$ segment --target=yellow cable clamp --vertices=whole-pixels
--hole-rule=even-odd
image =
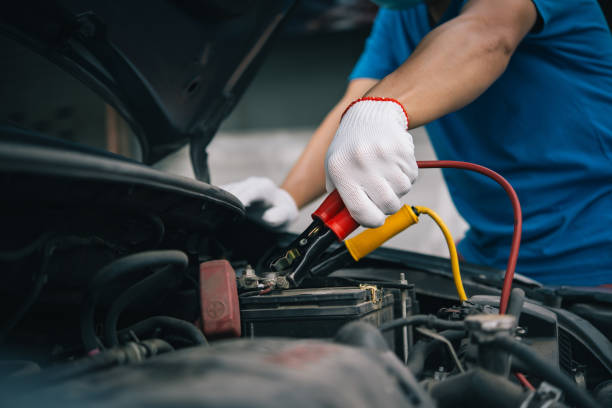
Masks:
[[[427,214],[432,218],[443,232],[450,254],[451,265],[454,281],[460,300],[463,301],[467,300],[467,296],[463,287],[459,265],[459,261],[457,252],[454,241],[447,227],[437,213],[427,207],[415,206],[415,210],[419,213]]]
[[[345,240],[345,244],[349,252],[355,261],[358,261],[380,246],[389,239],[410,226],[418,222],[418,218],[410,206],[404,205],[399,211],[394,214],[387,217],[385,223],[380,227],[366,230],[351,239]]]

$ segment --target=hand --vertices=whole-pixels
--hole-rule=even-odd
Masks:
[[[362,98],[350,105],[343,116],[338,129],[327,152],[325,163],[327,180],[327,191],[337,189],[350,213],[357,222],[363,226],[371,228],[384,224],[385,216],[397,212],[401,206],[400,198],[409,191],[418,174],[412,137],[408,131],[408,118],[401,104],[393,100]]]
[[[289,193],[275,184],[272,180],[262,177],[250,177],[242,181],[223,186],[221,187],[236,196],[243,204],[247,209],[247,216],[256,221],[261,222],[271,227],[283,227],[295,219],[298,214],[298,209],[294,200]]]

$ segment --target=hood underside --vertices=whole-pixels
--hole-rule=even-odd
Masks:
[[[55,63],[99,94],[129,122],[142,143],[143,161],[149,165],[190,141],[203,151],[222,121],[230,112],[248,85],[261,61],[266,45],[293,5],[294,0],[272,0],[264,1],[246,0],[227,2],[216,0],[163,0],[122,2],[97,0],[30,1],[3,3],[0,13],[0,32],[22,43]]]

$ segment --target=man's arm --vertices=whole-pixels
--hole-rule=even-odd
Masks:
[[[459,16],[435,29],[423,39],[410,57],[395,71],[384,78],[366,94],[369,98],[359,100],[349,108],[343,118],[326,154],[325,165],[329,183],[337,189],[352,217],[363,227],[377,227],[384,223],[385,216],[398,211],[401,206],[400,198],[409,191],[418,174],[412,139],[406,129],[427,123],[466,105],[479,96],[503,73],[516,47],[537,21],[537,12],[531,0],[470,0],[464,7]]]
[[[367,93],[367,96],[387,97],[396,99],[402,103],[408,113],[411,128],[423,125],[467,105],[485,91],[504,71],[514,51],[520,42],[535,24],[537,17],[537,10],[531,0],[471,0],[464,7],[459,16],[441,25],[429,33],[421,42],[410,57],[395,71],[383,79]]]
[[[341,115],[350,102],[364,95],[385,97],[397,99],[403,104],[410,117],[410,128],[418,127],[466,105],[480,95],[503,73],[515,48],[534,25],[537,17],[536,8],[530,0],[471,0],[466,5],[459,16],[440,26],[425,37],[408,60],[395,71],[379,82],[371,79],[359,79],[351,82],[343,98],[330,112],[315,132],[306,148],[281,186],[291,194],[299,208],[324,193],[325,178],[324,165],[325,153],[338,127]]]
[[[352,101],[362,96],[379,81],[372,79],[357,79],[350,82],[343,97],[328,114],[316,130],[302,154],[287,176],[281,187],[287,191],[294,199],[298,207],[302,207],[317,198],[325,192],[325,171],[324,164],[325,154],[338,127],[342,113]]]
[[[423,39],[412,55],[395,71],[379,82],[369,79],[359,79],[351,82],[345,95],[328,115],[316,131],[308,145],[280,188],[260,189],[260,180],[246,180],[227,189],[239,196],[246,206],[255,201],[265,201],[269,207],[262,219],[270,224],[280,225],[289,221],[297,214],[296,203],[299,208],[324,193],[326,173],[331,184],[338,190],[351,214],[360,224],[370,227],[381,225],[386,215],[396,212],[400,207],[399,197],[407,193],[418,174],[411,135],[406,131],[406,113],[394,102],[361,102],[351,107],[341,122],[342,113],[352,101],[365,95],[400,100],[410,118],[410,127],[420,126],[466,105],[480,95],[503,73],[514,50],[536,22],[537,12],[531,0],[469,0],[459,16],[435,29]]]

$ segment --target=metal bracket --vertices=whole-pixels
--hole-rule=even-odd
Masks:
[[[373,285],[365,284],[360,284],[359,288],[363,290],[369,290],[371,294],[371,299],[372,303],[376,304],[381,302],[383,298],[378,296],[378,290],[377,286]]]

